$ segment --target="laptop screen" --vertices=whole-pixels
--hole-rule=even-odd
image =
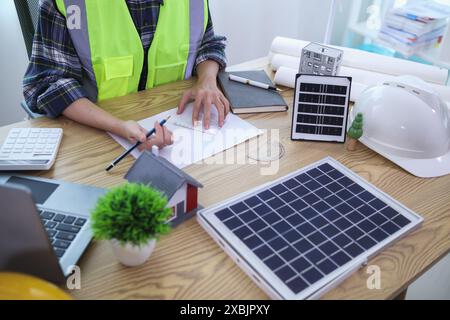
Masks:
[[[13,176],[8,179],[7,183],[18,184],[27,187],[31,191],[33,199],[34,199],[35,203],[40,204],[44,204],[45,202],[53,193],[60,185],[56,184],[45,182],[18,177]]]

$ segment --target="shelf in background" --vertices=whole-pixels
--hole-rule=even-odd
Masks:
[[[382,44],[378,38],[378,30],[369,29],[366,24],[366,22],[359,22],[361,23],[349,24],[349,31],[369,39],[376,44],[382,47],[386,47],[395,51],[395,48],[389,47],[383,42]],[[441,60],[436,57],[436,53],[426,52],[422,52],[414,55],[408,58],[404,57],[404,59],[413,60],[417,60],[421,59],[426,62],[433,65],[443,68],[450,69],[450,61]]]

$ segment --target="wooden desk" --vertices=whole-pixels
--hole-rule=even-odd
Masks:
[[[419,179],[363,146],[356,152],[348,153],[344,145],[329,143],[291,142],[289,132],[291,117],[290,113],[248,115],[242,117],[260,128],[280,128],[280,137],[287,153],[280,161],[278,173],[274,176],[260,176],[261,166],[248,164],[244,165],[195,165],[188,167],[186,171],[201,182],[206,187],[200,191],[200,202],[207,206],[274,179],[327,156],[333,157],[425,218],[421,228],[399,241],[369,262],[382,268],[381,290],[368,290],[366,284],[368,275],[364,267],[323,297],[329,299],[390,299],[404,291],[408,285],[450,251],[450,176],[433,179]],[[75,298],[82,299],[267,299],[266,295],[238,268],[193,219],[176,229],[170,234],[162,238],[150,259],[145,265],[135,268],[125,268],[115,260],[108,244],[103,242],[93,242],[80,261],[82,277],[82,290],[70,292]],[[123,176],[133,162],[130,156],[109,174],[104,171],[105,166],[123,150],[103,132],[82,126],[64,118],[56,120],[41,119],[17,123],[0,129],[0,142],[5,138],[9,129],[13,127],[63,127],[64,137],[56,164],[51,171],[31,173],[35,175],[104,187],[110,187],[124,182]],[[192,81],[176,83],[102,103],[102,107],[121,118],[138,120],[166,110],[176,105],[183,91],[192,85]],[[261,59],[238,66],[242,69],[261,69],[267,67],[267,59]],[[292,90],[283,95],[292,106]]]

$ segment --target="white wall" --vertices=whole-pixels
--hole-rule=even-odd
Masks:
[[[20,103],[23,99],[22,90],[22,79],[28,63],[28,59],[24,42],[22,35],[20,26],[14,4],[13,0],[2,0],[0,3],[0,41],[1,45],[0,54],[0,126],[22,120],[26,116],[20,107]]]
[[[298,38],[309,41],[323,41],[331,0],[226,0],[210,0],[210,8],[216,33],[221,35],[225,35],[228,39],[227,54],[229,65],[235,64],[267,55],[271,42],[275,36],[284,36]],[[333,43],[338,42],[340,45],[340,39],[346,24],[340,22],[346,20],[352,0],[342,0],[338,6],[335,28],[333,35]]]

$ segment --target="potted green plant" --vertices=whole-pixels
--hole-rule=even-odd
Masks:
[[[123,264],[127,266],[136,266],[142,264],[147,261],[154,249],[158,236],[166,233],[171,229],[167,221],[172,212],[171,208],[167,208],[167,198],[158,191],[142,184],[127,183],[112,189],[99,199],[96,207],[93,211],[91,217],[92,229],[95,240],[106,240],[110,241],[114,253],[117,259]]]
[[[362,137],[363,133],[363,115],[362,113],[358,113],[353,121],[351,126],[347,133],[349,138],[349,140],[347,144],[347,149],[350,151],[355,151],[357,147],[357,143],[360,138]]]

